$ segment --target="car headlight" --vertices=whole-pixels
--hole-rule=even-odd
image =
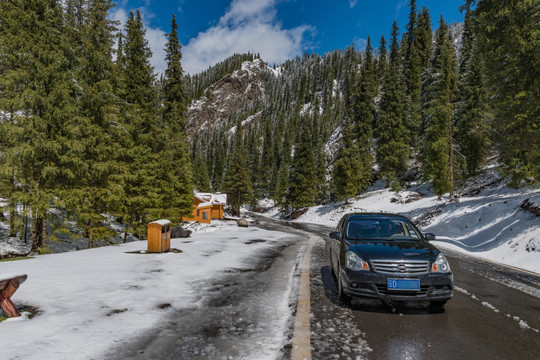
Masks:
[[[355,271],[365,270],[369,270],[369,266],[367,262],[363,261],[357,254],[351,251],[347,251],[345,255],[345,267],[348,269]]]
[[[447,260],[443,254],[439,253],[435,262],[433,263],[432,268],[432,272],[441,273],[446,273],[450,272],[450,266]]]

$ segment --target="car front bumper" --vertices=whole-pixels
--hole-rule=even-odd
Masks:
[[[415,275],[401,274],[383,274],[370,271],[353,271],[342,269],[342,281],[343,291],[348,295],[354,297],[364,297],[400,301],[445,301],[451,299],[453,295],[453,274],[430,274]],[[389,290],[387,287],[387,278],[416,279],[420,280],[420,290]]]

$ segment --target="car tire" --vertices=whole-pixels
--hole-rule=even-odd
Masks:
[[[338,289],[338,297],[340,301],[349,306],[350,306],[352,298],[343,291],[341,269],[339,266],[338,269],[337,283]]]
[[[337,280],[337,275],[333,265],[333,260],[331,251],[330,250],[330,255],[329,261],[330,263],[331,273]]]

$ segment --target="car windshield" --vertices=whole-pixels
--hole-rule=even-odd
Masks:
[[[410,222],[404,219],[394,218],[357,218],[353,217],[347,222],[346,231],[347,239],[356,240],[421,240],[421,235]]]

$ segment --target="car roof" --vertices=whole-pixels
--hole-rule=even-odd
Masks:
[[[394,219],[398,218],[400,219],[409,220],[410,222],[410,219],[403,215],[393,213],[371,212],[364,212],[360,213],[350,213],[344,216],[348,219],[352,217],[362,217],[371,218],[390,219]]]

